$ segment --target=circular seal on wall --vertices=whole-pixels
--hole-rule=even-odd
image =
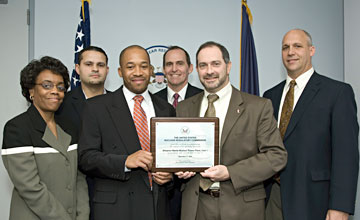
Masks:
[[[167,87],[167,82],[164,74],[162,71],[163,56],[165,52],[166,52],[168,48],[167,46],[159,45],[154,45],[156,46],[151,46],[147,48],[146,49],[150,57],[151,63],[154,69],[154,71],[150,79],[150,82],[148,87],[149,91],[153,94]]]

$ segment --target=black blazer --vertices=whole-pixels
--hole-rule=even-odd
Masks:
[[[86,100],[82,90],[82,86],[79,86],[67,93],[66,94],[62,104],[57,111],[56,114],[61,119],[65,118],[66,120],[70,120],[70,121],[76,129],[77,131],[81,131],[80,130],[82,111],[83,107]]]
[[[288,162],[286,167],[281,173],[281,194],[284,220],[312,220],[325,219],[328,208],[353,214],[354,210],[359,166],[358,135],[359,130],[357,120],[356,105],[353,91],[350,85],[320,75],[315,72],[310,79],[296,105],[284,137],[284,144],[288,152]],[[271,99],[273,104],[275,118],[279,119],[278,115],[280,102],[285,82],[285,81],[264,93],[264,97]]]
[[[189,83],[188,84],[187,90],[185,95],[185,99],[189,98],[203,91],[203,90],[193,86]],[[166,102],[168,101],[167,94],[168,96],[167,92],[167,88],[165,88],[156,93],[154,95],[159,97],[166,101]]]
[[[121,86],[119,89],[112,93],[88,99],[83,110],[82,131],[79,142],[79,163],[80,167],[85,173],[94,177],[95,188],[93,201],[94,215],[94,219],[109,220],[122,219],[133,220],[152,219],[165,220],[169,219],[169,214],[167,194],[167,184],[161,186],[153,182],[153,191],[150,191],[148,176],[146,171],[142,169],[132,169],[131,172],[125,172],[125,163],[127,156],[141,149],[139,140],[130,110],[125,99]],[[156,115],[162,117],[171,116],[175,116],[175,112],[171,105],[152,95],[151,96]]]
[[[56,114],[60,119],[64,119],[71,122],[76,129],[80,132],[81,120],[82,116],[82,112],[86,99],[81,86],[79,86],[67,93],[66,94],[62,104],[57,111]],[[110,93],[110,91],[106,90],[107,93]]]
[[[178,220],[180,219],[181,211],[181,194],[180,189],[181,185],[181,181],[175,175],[174,180],[174,185],[173,190],[169,192],[170,203],[171,215],[171,219],[174,220]],[[185,94],[185,99],[189,98],[203,91],[203,90],[193,86],[189,83],[188,84],[187,90]],[[168,91],[166,87],[158,92],[154,94],[154,95],[159,97],[165,101],[168,102],[168,97],[167,99]]]

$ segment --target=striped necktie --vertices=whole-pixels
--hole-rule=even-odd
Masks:
[[[176,108],[178,104],[178,100],[180,96],[178,93],[176,93],[173,95],[174,99],[173,104],[172,104],[174,108]]]
[[[142,107],[141,108],[141,104],[144,99],[144,97],[140,95],[137,95],[133,98],[135,102],[134,106],[133,117],[134,122],[137,132],[142,150],[144,150],[150,152],[150,141],[148,129],[147,119],[146,114]],[[151,188],[152,186],[152,176],[150,172],[148,172],[148,175]]]

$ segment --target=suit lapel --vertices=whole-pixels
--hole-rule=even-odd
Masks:
[[[55,149],[68,159],[68,155],[67,151],[71,141],[71,136],[66,133],[57,125],[56,127],[58,135],[57,139],[48,127],[46,127],[42,140],[48,144],[50,146]]]
[[[33,104],[29,107],[28,112],[34,128],[39,135],[46,144],[55,149],[65,156],[66,158],[67,156],[67,150],[65,145],[65,147],[58,143],[66,144],[70,144],[71,138],[72,137],[61,130],[62,133],[60,135],[58,125],[57,126],[58,133],[59,137],[64,137],[62,141],[61,142],[57,141],[55,137],[47,126],[46,123],[34,105]],[[33,146],[36,147],[38,146]]]
[[[190,98],[193,94],[192,87],[189,83],[185,94],[185,99]]]
[[[41,137],[45,131],[46,125],[46,123],[36,108],[32,103],[31,105],[27,111],[29,115],[32,122],[32,124],[36,131],[41,133]]]
[[[118,90],[111,94],[112,96],[111,105],[107,107],[119,135],[124,143],[124,146],[129,154],[131,154],[141,149],[139,140],[132,116],[129,110],[129,108],[123,93],[122,86]]]
[[[188,116],[193,116],[200,117],[200,110],[201,104],[204,94],[204,92],[202,92],[201,95],[197,96],[197,98],[195,99],[193,99],[192,104],[193,105],[189,106],[188,110],[189,114]]]
[[[274,92],[272,100],[274,111],[274,116],[277,121],[279,116],[279,114],[278,116],[280,104],[283,91],[286,81],[285,81],[283,82],[282,82]]]
[[[85,97],[82,91],[81,86],[74,91],[72,98],[72,104],[76,112],[78,117],[81,118],[82,110],[85,101]]]
[[[158,117],[166,117],[170,116],[168,115],[168,111],[166,109],[168,108],[162,103],[161,102],[157,97],[150,93],[149,92],[152,101],[155,112],[155,116]]]
[[[244,110],[243,101],[242,97],[239,91],[232,87],[232,92],[230,101],[228,109],[223,126],[223,130],[222,130],[220,147],[222,147],[224,144],[231,130],[238,119],[242,114]]]
[[[321,81],[319,80],[318,73],[314,72],[309,81],[305,87],[303,92],[300,97],[296,105],[292,115],[288,126],[284,136],[284,142],[294,129],[301,118],[304,112],[307,108],[317,93],[320,87]]]

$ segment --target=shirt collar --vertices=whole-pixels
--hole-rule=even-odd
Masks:
[[[219,98],[218,100],[219,100],[228,95],[231,94],[232,90],[232,88],[230,82],[228,82],[228,84],[223,88],[214,94],[216,94],[220,97]],[[209,94],[213,94],[214,93],[209,93],[205,88],[204,94],[204,98],[208,99],[207,98],[207,97]]]
[[[185,97],[188,85],[188,83],[178,92],[177,92],[179,95],[182,101],[183,100],[185,99]],[[168,98],[170,98],[171,99],[174,95],[176,92],[172,90],[169,86],[167,86],[167,90]]]
[[[148,91],[148,89],[146,89],[143,93],[139,94],[136,94],[132,92],[128,89],[127,90],[126,86],[123,86],[123,91],[125,98],[127,102],[128,103],[134,100],[132,99],[137,95],[142,95],[144,97],[144,101],[147,103],[149,103],[151,99],[150,95]]]
[[[306,85],[309,80],[314,72],[314,70],[312,66],[310,69],[299,76],[295,79],[296,83],[296,85],[299,89],[303,89]],[[287,88],[288,87],[290,83],[293,79],[287,75],[285,88]]]

